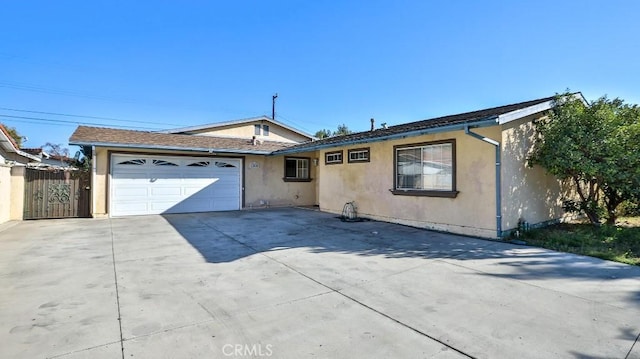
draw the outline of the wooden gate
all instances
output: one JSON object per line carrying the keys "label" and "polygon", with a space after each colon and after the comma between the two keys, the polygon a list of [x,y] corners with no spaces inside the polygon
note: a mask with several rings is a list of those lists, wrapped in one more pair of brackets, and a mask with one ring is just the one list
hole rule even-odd
{"label": "wooden gate", "polygon": [[34,219],[80,217],[90,217],[90,174],[84,171],[76,170],[44,170],[27,168],[25,174],[24,219]]}

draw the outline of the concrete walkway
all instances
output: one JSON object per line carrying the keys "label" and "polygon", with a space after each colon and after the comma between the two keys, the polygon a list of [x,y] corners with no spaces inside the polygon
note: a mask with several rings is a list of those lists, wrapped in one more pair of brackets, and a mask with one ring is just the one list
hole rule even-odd
{"label": "concrete walkway", "polygon": [[275,209],[250,211],[102,219],[78,219],[27,221],[0,228],[0,358],[245,358],[250,357],[307,358],[640,358],[640,268],[574,255],[432,232],[378,222],[343,223],[329,214],[300,209]]}

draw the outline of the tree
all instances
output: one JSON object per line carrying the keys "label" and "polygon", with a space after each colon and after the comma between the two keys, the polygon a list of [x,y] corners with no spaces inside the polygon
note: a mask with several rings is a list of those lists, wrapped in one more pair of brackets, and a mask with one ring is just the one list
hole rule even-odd
{"label": "tree", "polygon": [[331,130],[325,129],[321,129],[315,133],[315,137],[319,139],[322,139],[327,138],[332,136],[332,134]]}
{"label": "tree", "polygon": [[593,224],[599,224],[602,216],[606,214],[607,224],[614,224],[617,217],[616,212],[617,206],[626,200],[640,199],[640,154],[637,150],[637,145],[640,141],[640,108],[636,105],[629,105],[619,98],[611,100],[604,96],[587,106],[577,97],[567,92],[557,96],[548,121],[536,121],[536,129],[539,135],[534,144],[534,148],[529,160],[529,165],[538,164],[560,179],[569,181],[576,186],[577,200],[564,198],[563,205],[564,209],[570,212],[584,212]]}
{"label": "tree", "polygon": [[347,135],[352,133],[352,131],[348,129],[348,127],[344,124],[338,126],[337,131],[336,130],[333,134],[333,136],[340,136]]}
{"label": "tree", "polygon": [[315,135],[316,138],[321,139],[331,137],[346,135],[353,133],[352,131],[348,129],[347,125],[343,124],[338,126],[336,131],[332,131],[328,129],[322,129],[316,132]]}
{"label": "tree", "polygon": [[60,144],[56,144],[49,142],[47,142],[43,147],[42,149],[49,154],[62,159],[64,158],[68,158],[69,154],[69,149],[62,146],[64,145]]}
{"label": "tree", "polygon": [[6,130],[9,135],[15,142],[18,146],[19,149],[22,146],[23,136],[20,135],[14,127],[11,127],[0,123]]}

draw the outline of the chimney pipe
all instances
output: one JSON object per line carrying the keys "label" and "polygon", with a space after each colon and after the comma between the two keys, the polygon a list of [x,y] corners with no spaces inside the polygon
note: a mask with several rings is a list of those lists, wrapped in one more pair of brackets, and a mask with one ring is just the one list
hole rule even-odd
{"label": "chimney pipe", "polygon": [[370,119],[371,123],[371,131],[374,131],[375,129],[375,122],[374,118],[372,118]]}

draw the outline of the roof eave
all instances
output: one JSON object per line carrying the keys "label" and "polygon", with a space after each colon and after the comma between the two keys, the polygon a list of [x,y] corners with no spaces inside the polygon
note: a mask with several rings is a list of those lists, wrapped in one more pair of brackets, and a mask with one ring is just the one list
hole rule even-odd
{"label": "roof eave", "polygon": [[237,125],[257,121],[268,121],[272,123],[311,139],[312,140],[317,139],[313,135],[292,127],[281,122],[273,119],[265,115],[249,118],[223,122],[200,125],[171,129],[167,130],[157,131],[158,133],[173,134],[185,132],[196,131],[211,128],[217,128],[225,126]]}
{"label": "roof eave", "polygon": [[[501,125],[532,115],[538,113],[549,110],[554,106],[554,99],[521,109],[502,114],[498,116],[498,123]],[[588,103],[580,91],[569,95],[574,99],[579,100],[588,106]]]}
{"label": "roof eave", "polygon": [[422,135],[463,130],[467,127],[476,128],[493,126],[497,125],[497,116],[493,116],[491,117],[476,121],[438,127],[424,129],[392,134],[378,137],[355,140],[312,146],[298,149],[294,148],[274,151],[271,155],[278,155],[298,153],[313,151],[329,148],[377,142],[418,136]]}
{"label": "roof eave", "polygon": [[40,162],[41,160],[40,158],[34,155],[30,154],[15,147],[13,143],[9,137],[2,131],[0,131],[0,135],[3,138],[0,138],[0,145],[8,152],[15,153],[20,156],[36,161]]}
{"label": "roof eave", "polygon": [[199,152],[218,153],[251,154],[257,154],[266,155],[271,153],[273,151],[259,150],[226,149],[222,148],[202,148],[169,146],[155,145],[133,144],[112,143],[104,142],[94,142],[74,141],[70,141],[69,145],[86,146],[109,147],[117,148],[138,149],[148,149],[171,150],[178,151]]}

